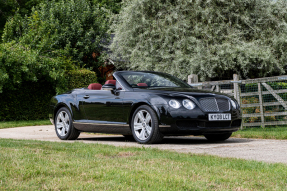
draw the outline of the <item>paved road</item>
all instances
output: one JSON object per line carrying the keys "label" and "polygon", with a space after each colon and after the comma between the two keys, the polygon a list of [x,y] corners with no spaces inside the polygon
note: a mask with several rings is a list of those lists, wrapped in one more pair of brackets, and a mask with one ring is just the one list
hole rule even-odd
{"label": "paved road", "polygon": [[[138,147],[148,147],[187,153],[195,153],[215,155],[223,157],[242,158],[240,159],[254,160],[274,163],[278,162],[287,164],[287,141],[283,140],[271,140],[247,139],[231,138],[224,142],[220,143],[210,143],[203,137],[166,137],[161,144],[149,145],[142,145],[135,142],[126,140],[123,136],[117,135],[95,135],[82,133],[77,141],[80,141],[86,143],[97,143],[117,146]],[[0,138],[24,139],[48,141],[62,141],[57,138],[54,130],[54,126],[50,125],[46,126],[42,126],[24,127],[4,129],[0,129]]]}

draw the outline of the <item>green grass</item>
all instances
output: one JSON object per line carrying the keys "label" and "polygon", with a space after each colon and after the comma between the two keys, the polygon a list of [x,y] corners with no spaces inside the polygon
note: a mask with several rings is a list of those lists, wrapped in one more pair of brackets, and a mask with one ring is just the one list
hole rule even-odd
{"label": "green grass", "polygon": [[232,134],[233,137],[242,138],[250,138],[269,139],[287,139],[287,127],[282,127],[278,126],[280,127],[275,127],[257,128],[245,128],[242,130],[240,130]]}
{"label": "green grass", "polygon": [[286,190],[287,186],[287,165],[281,164],[270,164],[262,162],[249,161],[238,159],[231,159],[205,155],[183,154],[173,152],[147,148],[126,148],[97,144],[85,144],[80,142],[70,143],[62,143],[21,140],[0,139],[0,190],[113,190]]}
{"label": "green grass", "polygon": [[0,129],[6,128],[19,127],[30,126],[47,125],[52,125],[50,121],[51,120],[30,120],[28,121],[6,121],[8,122],[4,121],[0,122]]}

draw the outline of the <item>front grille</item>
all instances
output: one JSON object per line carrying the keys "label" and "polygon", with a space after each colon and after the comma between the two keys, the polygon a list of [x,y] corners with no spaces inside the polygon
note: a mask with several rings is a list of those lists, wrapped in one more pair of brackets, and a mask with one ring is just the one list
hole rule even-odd
{"label": "front grille", "polygon": [[204,111],[208,112],[221,111],[229,111],[230,109],[230,104],[228,100],[223,98],[203,98],[199,100],[199,101]]}
{"label": "front grille", "polygon": [[230,104],[228,100],[227,99],[217,98],[216,100],[218,105],[219,111],[229,111],[230,109]]}
{"label": "front grille", "polygon": [[203,98],[205,99],[200,99],[200,103],[202,107],[205,111],[218,111],[218,108],[215,98]]}

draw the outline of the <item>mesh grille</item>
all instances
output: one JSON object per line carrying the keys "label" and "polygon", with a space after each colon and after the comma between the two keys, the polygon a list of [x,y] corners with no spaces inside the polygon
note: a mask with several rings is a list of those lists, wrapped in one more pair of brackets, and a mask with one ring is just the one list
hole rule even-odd
{"label": "mesh grille", "polygon": [[200,103],[202,107],[204,110],[205,111],[209,112],[216,111],[229,111],[230,109],[230,105],[228,100],[227,99],[219,98],[202,98],[201,100],[200,98]]}
{"label": "mesh grille", "polygon": [[205,99],[200,99],[200,103],[204,110],[207,111],[218,111],[218,109],[215,98],[203,98]]}
{"label": "mesh grille", "polygon": [[230,109],[230,105],[228,100],[220,98],[217,98],[216,100],[218,105],[219,111],[229,111]]}

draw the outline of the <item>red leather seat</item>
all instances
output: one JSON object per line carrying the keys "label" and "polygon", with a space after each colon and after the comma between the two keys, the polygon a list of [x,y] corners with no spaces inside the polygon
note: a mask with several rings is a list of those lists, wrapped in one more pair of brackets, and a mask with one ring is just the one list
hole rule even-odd
{"label": "red leather seat", "polygon": [[137,86],[147,86],[145,87],[149,86],[145,83],[138,83]]}
{"label": "red leather seat", "polygon": [[108,80],[104,83],[107,84],[114,84],[116,87],[116,80]]}
{"label": "red leather seat", "polygon": [[93,83],[89,85],[88,88],[88,89],[95,90],[101,90],[102,85],[98,83]]}

